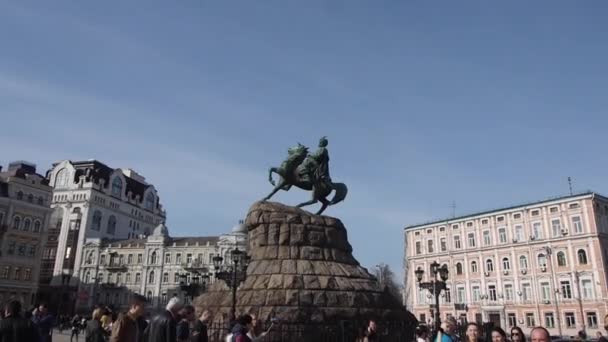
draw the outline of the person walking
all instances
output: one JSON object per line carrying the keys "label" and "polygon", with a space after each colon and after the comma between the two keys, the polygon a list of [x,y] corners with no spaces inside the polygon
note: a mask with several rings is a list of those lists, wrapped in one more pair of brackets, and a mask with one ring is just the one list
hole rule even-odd
{"label": "person walking", "polygon": [[110,342],[140,342],[140,332],[137,321],[144,313],[145,308],[146,298],[143,296],[136,294],[131,298],[129,310],[125,313],[121,313],[113,324]]}
{"label": "person walking", "polygon": [[479,335],[479,329],[480,331],[478,324],[474,322],[471,322],[467,324],[465,333],[464,342],[480,342]]}
{"label": "person walking", "polygon": [[108,332],[103,329],[101,322],[101,318],[103,314],[103,310],[100,308],[96,308],[93,312],[91,320],[88,321],[86,325],[85,336],[85,342],[106,342],[106,337],[109,336]]}
{"label": "person walking", "polygon": [[187,305],[180,310],[179,317],[179,321],[176,326],[176,333],[177,341],[182,342],[188,342],[190,335],[190,325],[195,319],[195,315],[194,317],[195,310],[192,305]]}
{"label": "person walking", "polygon": [[52,342],[52,331],[55,320],[54,316],[48,312],[48,308],[46,304],[40,304],[38,308],[34,310],[31,320],[35,326],[37,330],[39,339],[40,342]]}
{"label": "person walking", "polygon": [[525,335],[520,327],[516,326],[514,326],[511,330],[511,342],[526,342],[526,338]]}
{"label": "person walking", "polygon": [[198,320],[194,323],[190,340],[192,342],[208,342],[208,325],[211,320],[212,316],[210,310],[204,310]]}
{"label": "person walking", "polygon": [[70,342],[73,342],[73,338],[76,337],[76,342],[78,342],[78,337],[80,332],[81,326],[81,320],[79,316],[80,315],[75,315],[71,321],[71,331]]}
{"label": "person walking", "polygon": [[4,318],[0,322],[0,342],[15,342],[38,341],[39,337],[32,321],[24,318],[20,316],[21,308],[21,304],[19,301],[13,300],[6,305],[4,311]]}
{"label": "person walking", "polygon": [[244,314],[237,319],[237,323],[234,326],[231,331],[232,333],[231,342],[253,342],[247,335],[248,331],[253,327],[252,321],[253,321],[251,316],[247,314]]}
{"label": "person walking", "polygon": [[158,315],[151,320],[145,332],[145,342],[176,342],[177,338],[176,329],[177,321],[179,316],[179,312],[182,308],[183,304],[179,298],[173,296],[169,301],[164,312]]}

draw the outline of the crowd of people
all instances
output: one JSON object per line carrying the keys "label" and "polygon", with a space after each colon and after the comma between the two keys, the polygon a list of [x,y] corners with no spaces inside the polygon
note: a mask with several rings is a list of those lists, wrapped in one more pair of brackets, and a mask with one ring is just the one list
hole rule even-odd
{"label": "crowd of people", "polygon": [[[516,326],[511,328],[509,334],[499,326],[494,326],[488,329],[489,331],[483,331],[482,327],[476,323],[468,323],[465,329],[459,329],[457,321],[453,317],[449,317],[442,324],[438,332],[432,334],[426,325],[422,325],[418,326],[416,332],[417,342],[550,342],[553,340],[548,330],[541,326],[532,328],[529,332],[529,341],[521,328]],[[574,341],[584,342],[583,341],[590,341],[584,331],[580,331]],[[596,337],[598,342],[608,342],[608,340],[600,332],[598,332]]]}

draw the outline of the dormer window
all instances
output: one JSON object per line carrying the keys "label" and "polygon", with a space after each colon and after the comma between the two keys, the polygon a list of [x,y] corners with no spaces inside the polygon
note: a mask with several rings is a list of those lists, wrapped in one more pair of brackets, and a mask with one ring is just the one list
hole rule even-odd
{"label": "dormer window", "polygon": [[503,222],[505,218],[503,217],[505,216],[500,216],[498,217],[497,218],[497,222]]}
{"label": "dormer window", "polygon": [[122,179],[121,181],[120,177],[115,177],[112,182],[112,189],[111,193],[113,196],[120,197],[122,192],[123,184]]}
{"label": "dormer window", "polygon": [[69,177],[68,170],[64,168],[59,171],[56,176],[55,183],[55,188],[64,188],[68,187],[68,181]]}
{"label": "dormer window", "polygon": [[145,208],[149,210],[153,210],[154,209],[155,201],[155,197],[153,193],[151,192],[150,192],[146,195],[145,200]]}

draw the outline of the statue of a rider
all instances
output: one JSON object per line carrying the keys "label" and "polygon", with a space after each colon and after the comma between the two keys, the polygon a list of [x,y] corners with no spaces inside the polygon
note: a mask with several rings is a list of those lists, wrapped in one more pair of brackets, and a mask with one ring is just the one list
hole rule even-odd
{"label": "statue of a rider", "polygon": [[329,155],[327,147],[328,141],[326,137],[322,137],[319,141],[319,147],[317,151],[308,155],[302,164],[298,168],[298,174],[301,180],[305,182],[316,183],[322,183],[327,184],[331,183],[331,179],[329,171]]}

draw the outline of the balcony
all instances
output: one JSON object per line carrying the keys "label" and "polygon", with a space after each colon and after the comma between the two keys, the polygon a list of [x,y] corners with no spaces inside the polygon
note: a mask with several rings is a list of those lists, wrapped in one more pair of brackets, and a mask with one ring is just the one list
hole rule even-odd
{"label": "balcony", "polygon": [[196,272],[201,273],[207,273],[208,271],[208,265],[205,264],[202,260],[198,259],[194,259],[189,262],[188,261],[180,263],[182,267],[185,271],[189,272],[194,273]]}
{"label": "balcony", "polygon": [[105,266],[106,270],[110,271],[111,272],[126,271],[127,269],[127,265],[123,263],[112,263],[112,262],[106,265]]}
{"label": "balcony", "polygon": [[117,289],[121,289],[125,286],[114,283],[103,283],[100,285],[102,289],[108,290]]}

